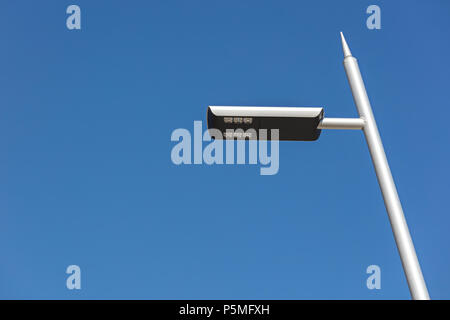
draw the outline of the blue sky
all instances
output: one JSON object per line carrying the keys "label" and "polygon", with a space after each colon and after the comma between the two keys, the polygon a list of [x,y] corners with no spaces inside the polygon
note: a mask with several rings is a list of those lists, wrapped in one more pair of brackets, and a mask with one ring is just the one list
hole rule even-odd
{"label": "blue sky", "polygon": [[[431,297],[437,299],[450,298],[450,216],[448,210],[449,182],[449,138],[450,4],[446,1],[101,1],[5,1],[0,4],[0,70],[0,298],[187,299],[409,299],[409,292],[362,131],[324,131],[317,142],[280,142],[280,169],[277,175],[261,176],[257,165],[174,165],[170,159],[172,130],[179,128],[193,129],[194,120],[204,120],[207,105],[324,106],[327,117],[357,117],[342,64],[339,31],[343,31],[360,66]],[[72,3],[81,6],[82,30],[67,30],[65,8]],[[73,263],[81,267],[82,290],[67,290],[65,269]],[[366,268],[373,263],[381,267],[381,290],[366,289]],[[380,5],[382,30],[368,30],[366,8],[371,4]]]}

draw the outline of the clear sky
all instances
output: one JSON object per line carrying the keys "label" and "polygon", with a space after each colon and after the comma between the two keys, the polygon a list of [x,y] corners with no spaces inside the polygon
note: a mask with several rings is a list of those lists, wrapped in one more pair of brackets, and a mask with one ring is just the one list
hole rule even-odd
{"label": "clear sky", "polygon": [[[274,176],[260,176],[259,165],[174,165],[170,159],[172,130],[179,128],[193,129],[194,120],[204,121],[207,105],[324,106],[328,117],[357,117],[343,67],[339,31],[343,31],[359,63],[431,297],[450,299],[449,131],[450,105],[450,3],[446,1],[132,1],[18,1],[0,3],[0,89],[0,298],[274,299],[409,299],[409,292],[363,134],[358,131],[323,131],[318,142],[280,142],[280,171]],[[66,29],[66,7],[72,3],[81,6],[81,30]],[[66,289],[66,267],[73,264],[80,265],[82,290]],[[381,267],[381,291],[366,288],[366,267],[375,264]],[[368,30],[366,8],[373,3],[381,7],[381,30]]]}

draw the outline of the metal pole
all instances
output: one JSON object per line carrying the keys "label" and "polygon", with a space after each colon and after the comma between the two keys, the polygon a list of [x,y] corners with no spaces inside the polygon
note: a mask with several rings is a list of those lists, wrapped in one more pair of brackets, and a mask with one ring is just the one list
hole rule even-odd
{"label": "metal pole", "polygon": [[318,126],[318,129],[352,129],[354,130],[363,129],[364,125],[364,119],[358,118],[323,118],[320,122]]}
{"label": "metal pole", "polygon": [[357,60],[353,57],[341,31],[341,37],[344,54],[344,65],[348,80],[359,115],[365,122],[363,129],[385,204],[406,277],[411,295],[414,300],[428,300],[430,299],[415,250],[404,215],[396,188],[389,166],[371,107],[360,72]]}

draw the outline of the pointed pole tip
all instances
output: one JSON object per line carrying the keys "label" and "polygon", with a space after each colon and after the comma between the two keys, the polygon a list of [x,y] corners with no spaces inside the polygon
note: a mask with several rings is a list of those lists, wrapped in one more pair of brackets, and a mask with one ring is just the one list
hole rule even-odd
{"label": "pointed pole tip", "polygon": [[351,52],[346,41],[342,31],[340,33],[342,45],[344,56],[344,58],[350,56],[352,56]]}

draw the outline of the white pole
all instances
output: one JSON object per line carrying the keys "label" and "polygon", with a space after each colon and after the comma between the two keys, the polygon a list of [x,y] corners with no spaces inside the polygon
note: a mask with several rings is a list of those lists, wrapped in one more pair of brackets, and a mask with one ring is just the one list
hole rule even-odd
{"label": "white pole", "polygon": [[365,121],[363,129],[376,173],[387,211],[406,277],[411,295],[414,300],[428,300],[430,299],[415,250],[408,228],[397,192],[396,188],[388,163],[376,123],[360,72],[357,61],[352,55],[343,35],[341,31],[341,37],[344,54],[344,65],[348,80],[359,115]]}
{"label": "white pole", "polygon": [[359,118],[323,118],[320,122],[318,126],[318,129],[352,129],[354,130],[363,129],[365,123],[363,119]]}

